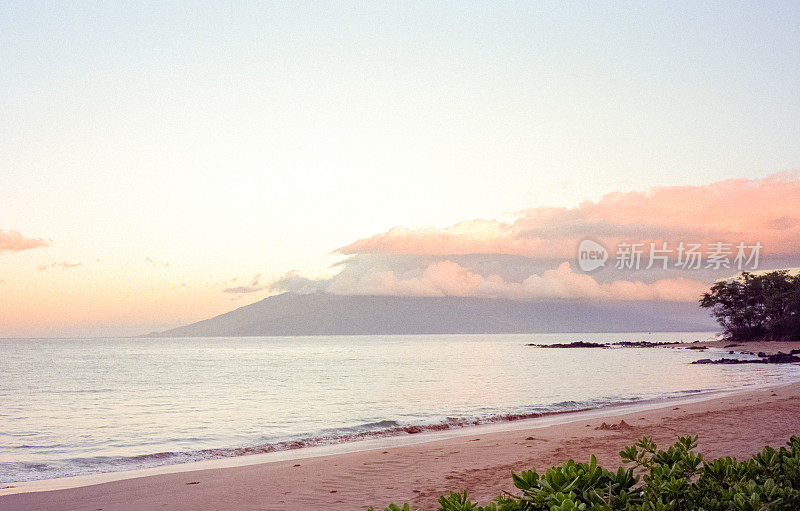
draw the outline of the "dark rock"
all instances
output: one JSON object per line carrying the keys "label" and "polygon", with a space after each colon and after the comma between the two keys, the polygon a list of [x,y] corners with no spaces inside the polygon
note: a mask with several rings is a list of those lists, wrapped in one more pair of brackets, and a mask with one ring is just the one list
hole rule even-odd
{"label": "dark rock", "polygon": [[764,352],[758,352],[757,356],[761,358],[763,358],[767,357],[767,354]]}
{"label": "dark rock", "polygon": [[709,349],[705,346],[689,346],[685,349],[692,350],[706,350]]}
{"label": "dark rock", "polygon": [[778,354],[765,356],[758,359],[745,360],[725,358],[716,360],[706,359],[702,359],[692,362],[692,364],[772,364],[795,363],[800,361],[800,357],[793,355],[779,352]]}
{"label": "dark rock", "polygon": [[528,344],[528,346],[534,346],[544,348],[607,348],[610,346],[607,344],[597,343],[578,341],[566,344]]}
{"label": "dark rock", "polygon": [[800,357],[791,354],[787,354],[780,352],[776,354],[767,356],[765,363],[789,363],[800,362]]}
{"label": "dark rock", "polygon": [[794,355],[796,354],[800,354],[800,349],[794,349],[790,351],[790,354]]}
{"label": "dark rock", "polygon": [[665,341],[663,342],[637,341],[622,341],[611,344],[615,346],[628,347],[639,348],[656,347],[679,344],[682,344],[676,341],[672,342]]}
{"label": "dark rock", "polygon": [[692,364],[733,364],[756,363],[765,363],[760,360],[744,360],[725,358],[716,360],[706,359],[702,359],[692,362]]}

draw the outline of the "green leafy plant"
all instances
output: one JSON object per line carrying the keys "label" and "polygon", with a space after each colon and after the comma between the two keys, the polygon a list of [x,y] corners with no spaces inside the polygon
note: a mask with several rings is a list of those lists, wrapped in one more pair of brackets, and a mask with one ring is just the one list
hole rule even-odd
{"label": "green leafy plant", "polygon": [[[742,461],[727,457],[704,461],[702,454],[696,452],[697,436],[681,437],[666,450],[659,449],[652,439],[645,437],[620,452],[621,459],[629,468],[620,467],[614,472],[599,466],[594,455],[586,464],[570,460],[539,475],[535,469],[512,474],[513,483],[520,493],[500,496],[483,507],[471,501],[465,492],[440,497],[438,511],[687,511],[795,511],[800,509],[800,438],[792,436],[786,447],[778,449],[768,447],[748,460]],[[407,503],[402,507],[392,504],[384,511],[415,511]]]}

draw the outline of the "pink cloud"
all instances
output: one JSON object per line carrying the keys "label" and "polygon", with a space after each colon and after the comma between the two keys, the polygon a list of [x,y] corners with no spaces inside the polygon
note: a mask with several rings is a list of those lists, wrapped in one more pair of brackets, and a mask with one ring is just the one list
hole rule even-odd
{"label": "pink cloud", "polygon": [[573,272],[569,262],[564,262],[554,269],[531,275],[521,282],[510,282],[497,275],[484,277],[452,261],[446,260],[433,263],[426,267],[420,275],[403,275],[391,270],[384,270],[366,273],[355,279],[333,279],[326,291],[336,294],[353,295],[451,296],[469,296],[507,298],[522,300],[542,298],[609,300],[621,300],[696,301],[707,288],[706,284],[695,280],[682,278],[658,280],[650,284],[638,281],[617,280],[607,284],[601,284],[589,275]]}
{"label": "pink cloud", "polygon": [[616,193],[605,196],[597,203],[586,203],[581,205],[581,209],[588,219],[597,219],[622,225],[638,224],[691,231],[715,233],[737,237],[745,236],[754,241],[782,241],[787,238],[796,244],[800,237],[798,205],[800,201],[800,182],[794,174],[779,173],[760,180],[731,179],[704,186],[661,187],[645,192]]}
{"label": "pink cloud", "polygon": [[20,251],[32,249],[40,247],[49,246],[49,243],[42,239],[34,238],[28,238],[16,231],[8,231],[0,230],[0,252],[5,251]]}
{"label": "pink cloud", "polygon": [[527,255],[544,252],[551,249],[544,244],[542,240],[521,238],[518,223],[511,224],[487,220],[471,220],[462,222],[446,228],[433,228],[411,229],[396,227],[384,233],[360,240],[337,250],[343,254],[373,253],[408,254],[427,254],[444,255],[477,253]]}
{"label": "pink cloud", "polygon": [[733,243],[763,243],[765,254],[795,254],[800,252],[800,181],[794,173],[780,173],[761,179],[731,179],[703,186],[656,187],[647,192],[616,192],[607,195],[597,202],[586,201],[576,208],[537,208],[519,212],[516,219],[511,223],[488,220],[469,220],[444,228],[407,229],[400,227],[341,247],[338,251],[343,254],[381,253],[390,254],[462,255],[467,254],[507,254],[538,258],[558,258],[573,257],[579,241],[588,237],[603,241],[609,249],[621,241],[677,243],[681,241],[707,244],[719,241]]}

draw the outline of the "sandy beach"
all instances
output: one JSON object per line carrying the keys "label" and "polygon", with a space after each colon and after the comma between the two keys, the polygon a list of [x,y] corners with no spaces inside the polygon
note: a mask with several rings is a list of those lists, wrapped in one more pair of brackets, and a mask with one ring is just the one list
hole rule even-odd
{"label": "sandy beach", "polygon": [[[581,460],[593,453],[609,468],[619,466],[618,450],[646,434],[665,446],[679,435],[698,434],[700,450],[708,457],[727,455],[746,457],[760,450],[764,445],[781,446],[791,436],[800,433],[800,382],[778,387],[748,391],[689,403],[672,402],[657,408],[633,411],[617,410],[589,419],[565,413],[560,424],[504,431],[481,432],[415,444],[350,453],[221,468],[162,474],[52,491],[38,491],[0,496],[0,508],[7,510],[99,510],[161,509],[204,510],[240,509],[255,510],[365,509],[369,504],[381,509],[389,503],[407,501],[421,509],[436,509],[437,496],[448,491],[468,489],[472,498],[487,501],[503,490],[513,491],[509,472],[536,467],[539,471],[570,458]],[[0,491],[26,491],[24,483],[17,488],[6,488]]]}

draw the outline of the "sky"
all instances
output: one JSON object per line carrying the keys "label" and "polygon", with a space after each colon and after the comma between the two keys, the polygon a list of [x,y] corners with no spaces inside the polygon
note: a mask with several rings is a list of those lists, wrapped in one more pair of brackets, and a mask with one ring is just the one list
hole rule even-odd
{"label": "sky", "polygon": [[[10,2],[0,4],[0,320],[1,337],[135,335],[200,320],[283,291],[431,295],[454,294],[616,300],[689,300],[726,271],[616,270],[612,267],[619,242],[702,242],[707,257],[710,242],[764,244],[764,265],[797,266],[800,150],[800,8],[794,2],[503,2],[404,2],[399,5],[334,2],[128,2],[123,4]],[[575,260],[578,242],[592,237],[609,249],[610,264],[597,272],[582,273]]]}

